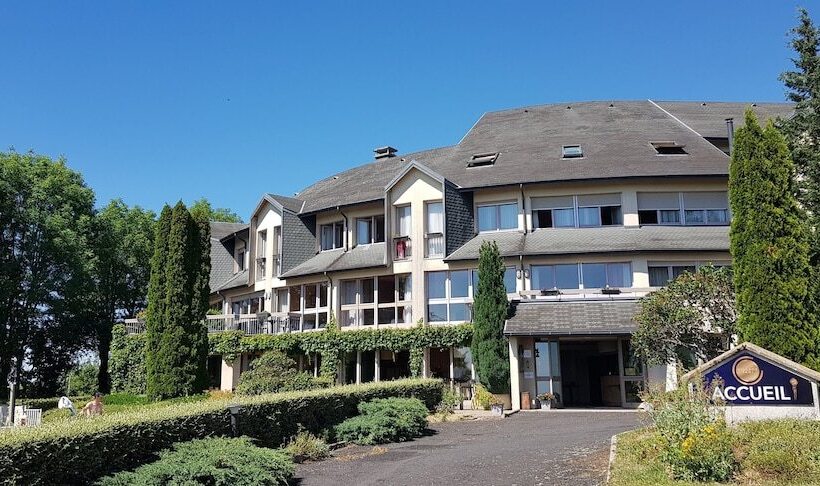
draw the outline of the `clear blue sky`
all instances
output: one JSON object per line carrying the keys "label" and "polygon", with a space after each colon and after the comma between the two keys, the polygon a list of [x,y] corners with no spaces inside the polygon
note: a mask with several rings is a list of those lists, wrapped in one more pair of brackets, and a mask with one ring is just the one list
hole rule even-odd
{"label": "clear blue sky", "polygon": [[264,191],[290,195],[317,179],[371,159],[373,147],[390,144],[406,152],[456,143],[483,112],[525,105],[578,100],[647,99],[782,101],[785,93],[777,74],[791,66],[787,32],[796,22],[796,6],[803,5],[820,20],[820,1],[594,2],[422,2],[63,2],[12,1],[0,3],[0,149],[32,150],[53,156],[63,155],[96,191],[99,206],[119,196],[129,203],[158,210],[163,203],[207,197],[215,205],[235,209],[245,220]]}

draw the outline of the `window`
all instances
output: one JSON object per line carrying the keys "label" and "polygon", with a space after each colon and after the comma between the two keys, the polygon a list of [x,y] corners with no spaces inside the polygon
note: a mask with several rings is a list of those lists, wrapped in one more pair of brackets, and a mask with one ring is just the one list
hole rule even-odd
{"label": "window", "polygon": [[578,289],[580,284],[577,264],[559,264],[557,265],[533,265],[531,268],[531,288],[535,290],[542,289]]}
{"label": "window", "polygon": [[578,227],[595,227],[613,225],[622,225],[621,196],[618,192],[614,194],[600,194],[569,196],[536,197],[531,199],[533,225],[534,229],[547,228]]}
{"label": "window", "polygon": [[483,205],[478,206],[478,228],[480,232],[489,231],[509,230],[518,228],[518,207],[517,203],[505,203],[501,204]]}
{"label": "window", "polygon": [[426,272],[427,306],[427,322],[469,322],[471,318],[472,287],[470,282],[472,272],[468,270],[430,272]]}
{"label": "window", "polygon": [[700,225],[727,225],[730,221],[728,195],[726,191],[701,191],[703,192],[665,193],[638,193],[638,208],[639,224],[673,224]]}
{"label": "window", "polygon": [[712,192],[690,192],[682,193],[682,199],[686,224],[698,224],[725,225],[729,223],[728,196],[727,192],[721,191],[714,191]]}
{"label": "window", "polygon": [[499,154],[497,153],[483,153],[472,155],[470,161],[468,161],[467,166],[469,168],[485,166],[492,165],[494,164]]}
{"label": "window", "polygon": [[231,302],[231,312],[236,315],[241,314],[255,314],[264,310],[264,298],[261,296],[255,296],[236,300]]}
{"label": "window", "polygon": [[412,281],[410,273],[409,274],[390,275],[354,280],[341,281],[341,304],[340,323],[342,327],[361,326],[379,324],[412,323],[412,307],[410,302],[412,298]]}
{"label": "window", "polygon": [[[685,272],[693,273],[702,266],[702,262],[658,263],[650,262],[648,266],[649,284],[652,287],[660,287],[664,286]],[[717,268],[728,266],[728,263],[710,263]]]}
{"label": "window", "polygon": [[562,145],[562,158],[578,158],[583,157],[583,151],[581,145]]}
{"label": "window", "polygon": [[256,260],[257,264],[256,275],[257,280],[261,280],[265,278],[266,274],[267,234],[266,230],[258,231],[257,240],[257,251]]}
{"label": "window", "polygon": [[425,236],[426,256],[429,258],[440,257],[444,256],[444,239],[443,202],[431,202],[426,204]]}
{"label": "window", "polygon": [[[516,267],[505,267],[504,279],[505,287],[507,294],[515,294],[517,291],[517,286]],[[476,270],[472,270],[472,275],[473,295],[477,294],[479,282],[479,276],[477,268]]]}
{"label": "window", "polygon": [[582,271],[582,280],[583,288],[587,289],[608,287],[619,288],[632,287],[632,282],[631,265],[628,263],[584,263],[581,265]]}
{"label": "window", "polygon": [[655,149],[657,155],[686,155],[687,153],[684,149],[685,145],[679,144],[673,141],[668,141],[666,142],[650,142],[651,146]]}
{"label": "window", "polygon": [[238,272],[239,271],[244,271],[245,269],[245,251],[244,249],[240,249],[237,253],[237,258],[236,256]]}
{"label": "window", "polygon": [[331,224],[321,225],[320,229],[321,245],[321,250],[328,250],[342,248],[344,240],[344,223],[340,221]]}
{"label": "window", "polygon": [[327,282],[320,282],[302,285],[294,286],[289,287],[289,294],[290,313],[298,314],[300,318],[300,330],[322,329],[327,326],[329,315],[329,286]]}
{"label": "window", "polygon": [[384,222],[384,216],[379,216],[364,218],[358,218],[356,221],[356,239],[357,245],[363,245],[385,241]]}
{"label": "window", "polygon": [[398,260],[406,259],[412,256],[410,235],[412,230],[412,222],[411,207],[408,205],[404,206],[399,206],[395,208],[396,213],[396,217],[394,233],[394,258]]}

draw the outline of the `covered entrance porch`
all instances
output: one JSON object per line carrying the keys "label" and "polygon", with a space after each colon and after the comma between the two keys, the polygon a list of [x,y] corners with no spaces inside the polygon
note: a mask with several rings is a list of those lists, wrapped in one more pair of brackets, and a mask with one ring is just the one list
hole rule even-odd
{"label": "covered entrance porch", "polygon": [[538,407],[537,396],[550,392],[554,397],[553,404],[562,407],[611,407],[634,408],[640,405],[639,391],[645,386],[647,378],[645,367],[635,358],[630,345],[630,337],[636,326],[632,318],[638,306],[634,300],[609,300],[603,301],[547,302],[523,302],[516,305],[515,314],[506,322],[505,333],[509,338],[512,409],[528,409]]}

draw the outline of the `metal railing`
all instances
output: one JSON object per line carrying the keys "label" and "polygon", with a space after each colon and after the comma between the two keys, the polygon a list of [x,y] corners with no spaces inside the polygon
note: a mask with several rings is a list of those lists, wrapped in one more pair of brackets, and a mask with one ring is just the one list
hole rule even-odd
{"label": "metal railing", "polygon": [[[300,317],[287,314],[268,314],[249,314],[207,315],[205,321],[208,333],[217,333],[229,331],[241,331],[248,335],[263,334],[276,334],[299,331]],[[127,334],[137,334],[145,332],[145,322],[141,319],[126,319],[124,323]]]}
{"label": "metal railing", "polygon": [[411,258],[412,254],[412,248],[410,236],[394,237],[393,240],[393,256],[394,260],[405,260]]}
{"label": "metal railing", "polygon": [[444,257],[444,237],[442,233],[429,233],[425,235],[426,245],[426,257],[429,258]]}

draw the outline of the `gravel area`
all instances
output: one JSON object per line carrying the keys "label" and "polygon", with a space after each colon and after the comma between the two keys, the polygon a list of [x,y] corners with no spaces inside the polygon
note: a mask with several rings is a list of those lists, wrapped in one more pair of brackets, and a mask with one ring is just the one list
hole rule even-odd
{"label": "gravel area", "polygon": [[352,486],[378,484],[405,485],[476,484],[486,485],[541,485],[564,484],[590,485],[601,484],[605,481],[611,435],[640,426],[640,414],[636,412],[522,412],[503,419],[489,419],[431,424],[431,434],[410,442],[374,447],[351,446],[337,451],[331,459],[316,463],[302,464],[297,467],[294,483],[301,486],[343,484]]}

